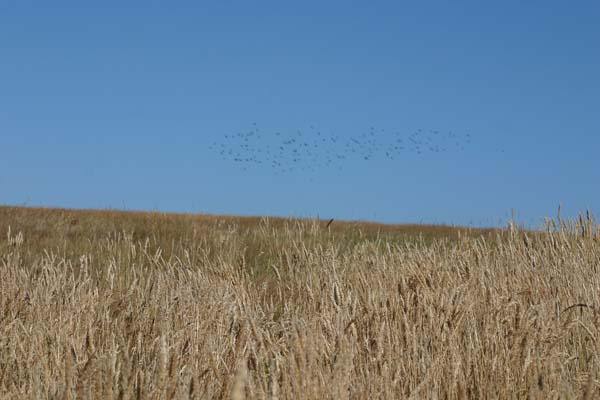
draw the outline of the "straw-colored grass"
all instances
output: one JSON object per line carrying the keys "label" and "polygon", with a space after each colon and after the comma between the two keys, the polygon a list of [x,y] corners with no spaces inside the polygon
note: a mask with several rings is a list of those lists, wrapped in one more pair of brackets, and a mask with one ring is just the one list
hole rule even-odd
{"label": "straw-colored grass", "polygon": [[598,396],[600,321],[600,233],[591,218],[550,224],[545,232],[527,232],[514,228],[496,231],[459,230],[446,227],[387,227],[333,222],[271,220],[11,208],[0,208],[0,339],[0,398],[157,398],[277,399],[458,398],[593,398]]}

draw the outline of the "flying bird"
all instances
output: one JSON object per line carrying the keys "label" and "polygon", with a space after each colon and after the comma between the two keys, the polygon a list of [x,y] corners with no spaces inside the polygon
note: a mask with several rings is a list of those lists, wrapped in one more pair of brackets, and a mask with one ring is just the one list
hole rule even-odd
{"label": "flying bird", "polygon": [[371,126],[367,131],[352,135],[328,134],[311,123],[308,133],[298,128],[287,132],[280,130],[270,133],[260,129],[257,122],[253,122],[251,128],[232,134],[225,134],[221,142],[213,142],[209,149],[218,153],[222,159],[229,160],[240,165],[246,170],[251,166],[272,169],[279,173],[286,173],[298,171],[317,171],[327,168],[342,170],[344,166],[356,161],[369,162],[385,161],[394,162],[410,155],[438,155],[442,153],[465,151],[472,142],[473,138],[472,134],[461,135],[453,131],[430,130],[418,129],[405,135],[398,130],[391,131]]}

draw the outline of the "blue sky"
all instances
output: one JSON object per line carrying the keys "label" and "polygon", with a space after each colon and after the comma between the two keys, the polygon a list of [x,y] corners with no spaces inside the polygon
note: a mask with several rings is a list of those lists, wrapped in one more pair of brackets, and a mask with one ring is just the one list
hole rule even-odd
{"label": "blue sky", "polygon": [[[0,12],[0,203],[85,208],[115,208],[235,214],[309,216],[401,222],[423,222],[480,225],[504,225],[514,209],[521,222],[539,225],[544,217],[555,215],[559,204],[570,215],[588,209],[598,211],[600,170],[596,162],[600,145],[600,7],[597,2],[429,2],[263,2],[107,1],[99,2],[2,0]],[[378,143],[389,143],[397,134],[406,138],[418,130],[471,135],[472,140],[463,150],[419,153],[407,149],[392,160],[377,155],[368,160],[348,159],[335,165],[315,164],[311,171],[297,169],[282,173],[266,164],[243,167],[217,151],[231,145],[224,136],[255,129],[264,134],[254,147],[276,147],[275,131],[289,137],[299,130],[306,139],[314,140],[317,131],[345,142],[375,129]]]}

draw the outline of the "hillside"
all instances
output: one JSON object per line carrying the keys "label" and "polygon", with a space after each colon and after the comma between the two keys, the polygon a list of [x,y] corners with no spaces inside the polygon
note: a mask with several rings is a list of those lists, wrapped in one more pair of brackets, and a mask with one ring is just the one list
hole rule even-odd
{"label": "hillside", "polygon": [[456,239],[461,235],[476,237],[482,235],[490,236],[498,230],[434,225],[396,225],[357,221],[338,221],[307,219],[223,216],[108,210],[81,210],[0,206],[0,232],[21,232],[27,240],[28,253],[32,255],[51,249],[60,249],[63,255],[71,255],[78,258],[82,250],[90,248],[90,244],[98,240],[118,235],[125,236],[134,241],[150,239],[149,245],[169,253],[175,244],[193,246],[194,241],[204,240],[216,235],[236,233],[235,238],[247,249],[246,262],[253,263],[252,253],[262,251],[272,246],[260,238],[268,226],[269,233],[277,234],[292,229],[317,231],[316,240],[346,248],[361,240],[382,241],[393,243],[421,240],[430,242],[435,239]]}
{"label": "hillside", "polygon": [[600,292],[600,232],[591,218],[550,224],[546,232],[476,230],[436,226],[397,226],[350,222],[297,220],[159,214],[109,211],[82,211],[1,207],[0,212],[0,380],[0,398],[355,398],[553,398],[594,397],[599,394],[597,382]]}

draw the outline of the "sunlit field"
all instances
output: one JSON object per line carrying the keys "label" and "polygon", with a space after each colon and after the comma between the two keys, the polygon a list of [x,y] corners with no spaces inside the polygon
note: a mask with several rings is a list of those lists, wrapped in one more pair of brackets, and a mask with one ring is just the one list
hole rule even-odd
{"label": "sunlit field", "polygon": [[600,349],[600,231],[590,216],[571,221],[551,221],[539,231],[525,231],[512,224],[504,229],[481,230],[443,226],[391,225],[330,221],[179,215],[106,211],[77,211],[2,207],[0,217],[0,398],[238,399],[499,398],[595,398],[598,394],[598,356]]}

